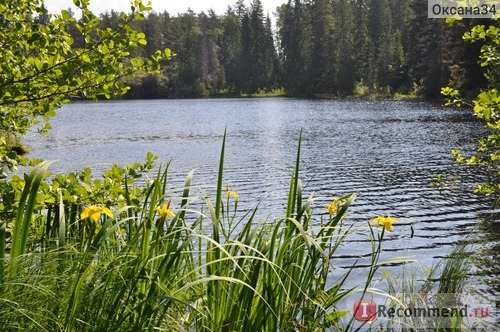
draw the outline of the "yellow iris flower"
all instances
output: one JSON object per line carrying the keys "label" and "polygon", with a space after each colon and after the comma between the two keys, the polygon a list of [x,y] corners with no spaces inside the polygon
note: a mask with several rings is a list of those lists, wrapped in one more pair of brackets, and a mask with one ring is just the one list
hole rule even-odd
{"label": "yellow iris flower", "polygon": [[106,207],[99,206],[93,205],[89,205],[82,211],[81,215],[81,219],[89,218],[96,222],[98,221],[102,213],[103,213],[109,217],[112,218],[114,217],[113,213]]}
{"label": "yellow iris flower", "polygon": [[227,185],[226,188],[225,192],[228,197],[229,198],[233,197],[234,198],[237,200],[239,198],[239,194],[234,191],[231,191],[229,187],[229,185]]}
{"label": "yellow iris flower", "polygon": [[158,207],[155,210],[159,213],[160,217],[160,218],[164,219],[168,217],[175,217],[175,215],[170,209],[170,203],[171,201],[168,202],[168,203]]}
{"label": "yellow iris flower", "polygon": [[388,216],[387,217],[383,216],[379,216],[373,219],[372,218],[372,222],[384,226],[385,230],[390,231],[391,231],[393,227],[393,223],[397,222],[398,220],[395,218]]}
{"label": "yellow iris flower", "polygon": [[[325,209],[329,211],[330,217],[334,215],[337,212],[346,204],[347,200],[348,199],[343,199],[336,197],[334,197],[334,198],[331,202],[326,204],[325,207]],[[344,217],[343,215],[342,219]]]}

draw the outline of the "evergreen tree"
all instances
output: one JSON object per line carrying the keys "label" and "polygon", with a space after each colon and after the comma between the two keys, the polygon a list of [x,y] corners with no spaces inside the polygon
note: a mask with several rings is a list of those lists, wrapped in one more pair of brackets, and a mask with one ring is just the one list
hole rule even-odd
{"label": "evergreen tree", "polygon": [[372,43],[368,31],[368,23],[369,9],[366,0],[356,0],[352,3],[353,7],[353,10],[356,14],[354,18],[354,22],[353,33],[355,37],[353,46],[354,50],[353,54],[355,66],[355,73],[356,81],[364,84],[370,86],[373,80],[373,65],[371,49],[372,49]]}
{"label": "evergreen tree", "polygon": [[444,22],[436,19],[429,20],[427,17],[427,2],[424,0],[413,0],[410,6],[414,15],[409,28],[409,38],[413,41],[408,52],[408,59],[411,78],[415,82],[421,87],[424,98],[436,98],[440,96],[440,88],[446,84],[448,80],[443,61],[443,34]]}
{"label": "evergreen tree", "polygon": [[392,45],[393,45],[392,56],[392,60],[389,66],[389,84],[393,91],[400,91],[409,92],[410,88],[409,80],[406,56],[402,41],[402,33],[398,28],[394,34]]}
{"label": "evergreen tree", "polygon": [[374,71],[375,77],[375,82],[376,86],[384,88],[389,85],[390,77],[390,68],[393,58],[393,42],[392,17],[390,8],[390,4],[388,0],[372,0],[370,3],[370,14],[369,27],[372,43],[372,55],[375,65]]}
{"label": "evergreen tree", "polygon": [[[486,81],[481,69],[475,62],[481,47],[479,43],[464,45],[461,36],[475,24],[491,24],[489,20],[461,20],[451,29],[446,28],[443,20],[427,19],[427,0],[290,0],[277,9],[277,39],[275,41],[270,16],[264,16],[261,0],[253,0],[248,7],[243,0],[239,0],[220,17],[213,12],[196,14],[192,11],[172,17],[166,12],[149,14],[143,21],[134,23],[134,28],[146,34],[147,44],[145,48],[133,51],[134,56],[146,57],[167,44],[177,56],[164,62],[161,75],[149,77],[139,71],[130,83],[135,97],[173,96],[180,97],[209,96],[225,91],[231,94],[250,93],[282,86],[288,95],[347,95],[353,92],[357,81],[371,89],[410,92],[416,85],[424,98],[439,98],[440,87],[447,84],[471,91],[484,86]],[[110,11],[101,15],[100,27],[104,30],[108,27],[120,31],[120,22],[127,14]],[[77,24],[86,25],[85,21],[73,21],[68,28],[74,40],[74,47],[85,47],[85,38],[78,34]]]}
{"label": "evergreen tree", "polygon": [[252,72],[253,66],[252,67],[253,57],[253,38],[250,20],[248,13],[244,13],[241,25],[241,47],[239,57],[239,68],[236,83],[237,90],[241,92],[251,93],[255,89],[254,78],[254,73]]}
{"label": "evergreen tree", "polygon": [[253,93],[261,89],[269,88],[274,83],[274,73],[276,69],[276,53],[273,40],[270,20],[265,19],[263,13],[263,8],[260,0],[254,0],[251,6],[250,11],[244,14],[241,25],[241,47],[239,61],[240,72],[237,85],[240,91],[247,93]]}
{"label": "evergreen tree", "polygon": [[298,0],[289,0],[288,3],[280,7],[278,19],[278,28],[280,40],[281,56],[281,60],[283,68],[282,83],[287,93],[294,94],[304,94],[308,93],[307,89],[308,81],[307,73],[309,65],[309,58],[306,54],[308,49],[304,42],[305,29],[303,25],[307,22],[304,18],[303,7],[302,3]]}
{"label": "evergreen tree", "polygon": [[[175,82],[175,95],[181,97],[192,97],[201,95],[197,92],[202,92],[202,96],[205,93],[200,85],[198,65],[198,58],[197,60],[200,39],[202,32],[199,26],[197,18],[191,10],[179,17],[180,33],[180,43],[179,48],[174,50],[177,54],[175,58],[178,64],[178,75]],[[201,89],[203,91],[197,91]]]}
{"label": "evergreen tree", "polygon": [[264,83],[263,88],[268,89],[273,88],[277,82],[277,74],[279,66],[278,61],[278,57],[276,51],[273,34],[271,19],[268,14],[265,21],[265,33],[264,56],[264,62],[265,66],[264,71]]}
{"label": "evergreen tree", "polygon": [[217,94],[223,87],[224,83],[224,75],[223,68],[220,63],[219,56],[219,48],[218,43],[220,31],[220,23],[216,14],[211,10],[208,16],[202,12],[199,16],[199,22],[202,33],[200,38],[197,61],[198,61],[199,79],[199,83],[198,84],[201,89],[200,91],[205,93],[205,96]]}
{"label": "evergreen tree", "polygon": [[157,50],[166,47],[163,38],[162,26],[162,22],[160,17],[156,12],[151,12],[143,22],[141,30],[145,33],[147,42],[145,46],[145,50],[146,56],[150,56]]}
{"label": "evergreen tree", "polygon": [[250,77],[251,83],[251,89],[247,92],[255,92],[260,89],[264,88],[269,85],[270,77],[270,71],[273,65],[273,57],[274,49],[271,30],[268,32],[265,25],[265,21],[262,4],[260,0],[254,0],[251,6],[250,23],[250,30],[251,36],[250,40],[251,44],[251,59],[250,66],[252,73]]}
{"label": "evergreen tree", "polygon": [[237,0],[234,6],[236,15],[242,20],[245,14],[248,12],[245,4],[244,0]]}
{"label": "evergreen tree", "polygon": [[312,29],[312,49],[310,77],[313,87],[313,94],[320,94],[331,93],[336,91],[335,82],[335,61],[334,52],[335,46],[333,36],[335,28],[332,4],[329,0],[314,0],[311,7]]}
{"label": "evergreen tree", "polygon": [[463,91],[468,95],[475,95],[483,88],[487,86],[487,80],[481,67],[476,61],[481,52],[482,43],[464,43],[462,36],[467,32],[471,30],[473,26],[480,25],[490,26],[493,22],[488,19],[468,19],[466,20],[455,21],[453,25],[446,28],[444,32],[446,43],[443,52],[443,58],[444,64],[449,72],[449,80],[447,84]]}
{"label": "evergreen tree", "polygon": [[337,81],[336,86],[340,94],[344,95],[351,94],[353,91],[356,79],[355,60],[354,55],[356,51],[354,48],[354,41],[355,37],[353,24],[354,20],[352,8],[347,0],[336,0],[334,3],[334,8],[337,19],[335,22],[335,34],[334,39],[337,46],[335,50],[335,63],[337,64],[337,68],[335,77]]}
{"label": "evergreen tree", "polygon": [[238,77],[239,73],[241,41],[241,22],[239,17],[232,8],[229,7],[224,16],[221,20],[222,32],[220,39],[220,58],[225,74],[225,79],[226,87],[231,94],[237,92],[239,85]]}

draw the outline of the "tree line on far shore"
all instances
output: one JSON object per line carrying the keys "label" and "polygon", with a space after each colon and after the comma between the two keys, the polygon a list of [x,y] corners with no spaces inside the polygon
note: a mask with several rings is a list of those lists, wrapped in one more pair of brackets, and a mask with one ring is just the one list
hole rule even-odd
{"label": "tree line on far shore", "polygon": [[[229,6],[224,15],[218,15],[212,11],[197,13],[190,11],[173,17],[167,12],[150,12],[143,21],[135,22],[137,30],[146,33],[147,45],[134,56],[149,57],[158,49],[170,48],[176,56],[164,63],[160,74],[137,73],[125,82],[132,87],[125,98],[178,98],[224,96],[237,96],[281,89],[288,96],[323,97],[377,95],[388,96],[398,93],[429,99],[439,98],[441,87],[450,85],[473,94],[486,84],[482,69],[477,63],[481,45],[462,42],[462,35],[473,26],[480,24],[493,24],[493,20],[464,19],[449,27],[443,19],[427,19],[427,0],[290,0],[277,8],[275,13],[264,13],[261,0],[253,0],[248,4],[242,0],[238,0],[233,6]],[[116,28],[122,13],[111,11],[100,15],[101,26]],[[84,42],[80,35],[74,34],[75,45],[81,47]],[[272,14],[276,19],[276,25],[272,25]]]}

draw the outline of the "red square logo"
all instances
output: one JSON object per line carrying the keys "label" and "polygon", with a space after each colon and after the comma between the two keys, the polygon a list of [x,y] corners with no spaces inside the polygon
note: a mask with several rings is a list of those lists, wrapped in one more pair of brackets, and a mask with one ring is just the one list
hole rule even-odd
{"label": "red square logo", "polygon": [[359,321],[372,321],[376,319],[377,311],[376,303],[372,300],[359,300],[354,303],[354,318]]}

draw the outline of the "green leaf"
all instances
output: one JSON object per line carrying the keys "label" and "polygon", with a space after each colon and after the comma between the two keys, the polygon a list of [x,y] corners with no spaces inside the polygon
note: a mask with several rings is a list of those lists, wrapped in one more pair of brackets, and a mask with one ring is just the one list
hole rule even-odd
{"label": "green leaf", "polygon": [[137,57],[136,58],[132,58],[131,61],[132,65],[135,67],[139,67],[143,66],[144,62],[145,61],[141,58]]}
{"label": "green leaf", "polygon": [[63,20],[70,20],[71,18],[71,17],[70,13],[66,10],[62,10],[61,13]]}

